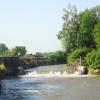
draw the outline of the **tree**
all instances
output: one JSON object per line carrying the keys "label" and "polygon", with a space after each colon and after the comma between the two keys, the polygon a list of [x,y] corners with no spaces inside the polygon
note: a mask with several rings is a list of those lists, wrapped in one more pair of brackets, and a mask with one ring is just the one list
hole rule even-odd
{"label": "tree", "polygon": [[62,28],[62,30],[58,33],[57,37],[59,38],[57,39],[60,39],[64,48],[67,52],[71,52],[72,51],[76,48],[77,48],[78,44],[78,40],[77,35],[79,31],[79,24],[77,10],[75,6],[72,6],[69,4],[67,9],[64,9],[64,13],[65,13],[63,17],[64,22]]}
{"label": "tree", "polygon": [[12,56],[15,57],[20,57],[25,55],[26,53],[27,52],[25,47],[23,46],[17,46],[13,49],[12,50]]}
{"label": "tree", "polygon": [[57,52],[52,52],[44,53],[43,55],[44,57],[49,59],[50,61],[51,59],[52,64],[61,64],[66,63],[66,52],[62,51],[55,51]]}
{"label": "tree", "polygon": [[65,50],[66,48],[66,51],[70,53],[71,52],[78,48],[84,48],[84,47],[88,48],[92,49],[90,48],[94,48],[96,47],[95,44],[92,32],[93,32],[94,27],[99,21],[100,23],[100,6],[96,6],[96,7],[90,9],[86,9],[86,10],[80,13],[77,13],[77,10],[75,6],[68,5],[68,8],[64,10],[65,13],[63,17],[64,24],[63,22],[62,30],[58,33],[57,37],[58,35],[58,39],[60,39],[64,48]]}
{"label": "tree", "polygon": [[66,52],[62,51],[57,51],[53,54],[55,54],[55,58],[57,63],[62,64],[62,63],[66,63],[66,56],[67,56]]}
{"label": "tree", "polygon": [[100,49],[100,22],[97,24],[96,24],[94,29],[93,32],[94,42],[95,40],[96,44],[97,49]]}
{"label": "tree", "polygon": [[0,54],[1,56],[3,52],[8,51],[8,47],[3,43],[1,43],[0,46]]}
{"label": "tree", "polygon": [[79,34],[80,40],[80,47],[85,47],[94,48],[95,46],[92,34],[92,31],[94,27],[97,22],[95,13],[90,9],[89,11],[88,9],[83,12],[79,14],[80,29],[80,36]]}

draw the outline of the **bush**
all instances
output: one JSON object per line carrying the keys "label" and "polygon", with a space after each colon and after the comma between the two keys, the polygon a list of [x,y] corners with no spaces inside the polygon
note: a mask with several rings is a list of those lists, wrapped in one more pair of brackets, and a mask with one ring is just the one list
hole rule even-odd
{"label": "bush", "polygon": [[93,51],[87,54],[85,59],[86,65],[88,65],[89,68],[96,69],[100,69],[100,51]]}
{"label": "bush", "polygon": [[69,54],[67,61],[68,61],[68,64],[72,64],[76,59],[80,58],[80,56],[84,57],[88,51],[88,49],[84,48],[80,48],[73,51],[73,52]]}

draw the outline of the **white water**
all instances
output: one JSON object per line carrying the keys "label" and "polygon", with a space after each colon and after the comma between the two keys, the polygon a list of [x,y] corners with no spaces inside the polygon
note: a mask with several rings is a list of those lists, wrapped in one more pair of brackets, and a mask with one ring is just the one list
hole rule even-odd
{"label": "white water", "polygon": [[62,65],[54,65],[52,66],[46,66],[40,67],[33,69],[25,75],[22,77],[43,77],[41,78],[46,77],[92,77],[94,76],[86,75],[81,75],[79,71],[75,71],[75,70],[71,72],[71,70],[74,70],[66,66]]}
{"label": "white water", "polygon": [[[62,72],[55,72],[51,71],[47,73],[42,73],[44,72],[40,73],[39,73],[35,71],[31,72],[30,72],[26,75],[24,76],[27,77],[90,77],[90,75],[80,75],[79,71],[78,73],[77,71],[72,74],[70,74],[67,72],[66,71]],[[93,77],[92,75],[91,77]]]}

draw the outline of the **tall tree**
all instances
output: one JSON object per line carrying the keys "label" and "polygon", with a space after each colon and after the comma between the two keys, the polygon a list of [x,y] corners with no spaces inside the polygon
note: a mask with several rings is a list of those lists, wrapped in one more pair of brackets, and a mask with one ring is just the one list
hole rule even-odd
{"label": "tall tree", "polygon": [[94,12],[96,17],[97,23],[94,28],[93,30],[93,34],[94,40],[96,44],[96,48],[99,49],[100,49],[100,6],[97,6],[91,9],[92,11],[93,12]]}
{"label": "tall tree", "polygon": [[77,34],[79,31],[79,24],[77,10],[75,6],[72,6],[69,4],[67,9],[64,9],[64,13],[65,13],[63,17],[63,21],[64,21],[62,28],[62,30],[58,33],[57,37],[59,38],[57,39],[60,39],[63,45],[64,49],[66,49],[67,52],[71,52],[72,51],[76,48],[77,48],[78,43]]}
{"label": "tall tree", "polygon": [[80,13],[79,17],[80,27],[80,36],[79,34],[80,40],[80,46],[83,47],[84,46],[85,47],[94,48],[95,46],[93,39],[92,32],[94,27],[97,22],[96,16],[94,12],[92,11],[90,10],[92,9],[88,10],[88,9],[84,11],[85,12]]}
{"label": "tall tree", "polygon": [[94,48],[96,47],[95,44],[93,37],[93,34],[92,33],[95,25],[99,22],[100,22],[100,6],[95,7],[91,9],[86,9],[85,11],[78,14],[77,11],[76,7],[74,6],[68,5],[68,8],[66,9],[64,9],[65,15],[64,13],[63,20],[64,22],[61,30],[58,34],[57,37],[58,35],[58,39],[60,39],[63,45],[64,49],[66,49],[67,52],[71,52],[76,49],[79,48],[85,48],[83,47],[90,48]]}

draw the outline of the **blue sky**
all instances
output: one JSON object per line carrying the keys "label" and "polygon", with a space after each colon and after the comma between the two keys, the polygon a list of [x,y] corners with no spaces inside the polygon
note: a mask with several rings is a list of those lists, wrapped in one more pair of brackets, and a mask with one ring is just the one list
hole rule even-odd
{"label": "blue sky", "polygon": [[76,5],[77,9],[80,11],[82,11],[87,8],[95,7],[96,5],[100,5],[100,0],[0,0],[0,43],[4,43],[10,48],[12,48],[17,45],[23,45],[27,47],[28,53],[35,53],[36,51],[40,52],[53,51],[60,50],[62,47],[60,41],[58,41],[56,35],[59,31],[61,29],[62,25],[63,22],[61,18],[63,14],[63,8],[66,8],[68,4],[68,3]]}

